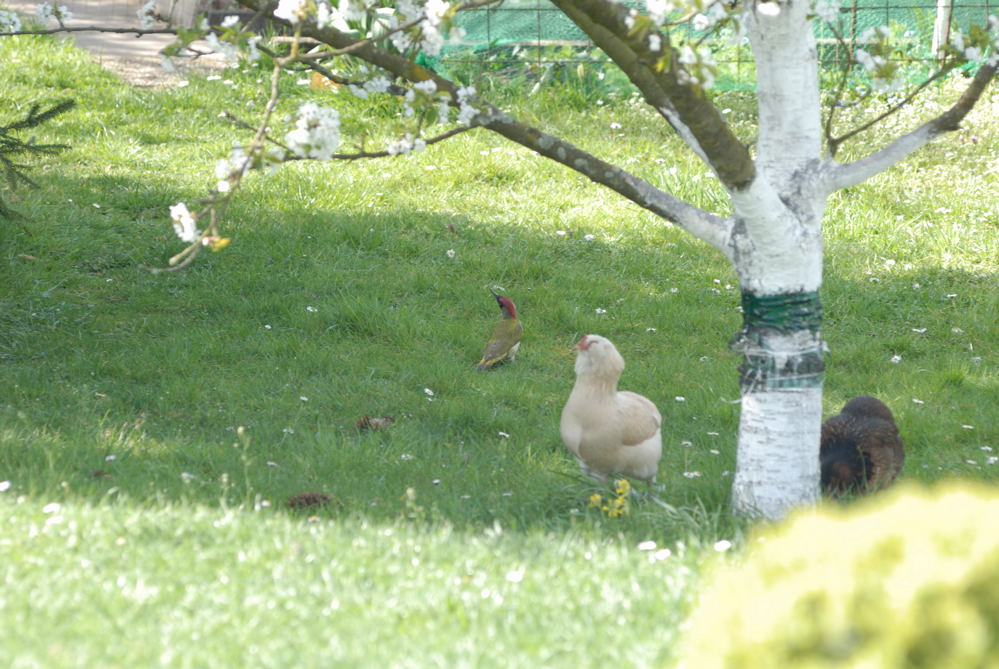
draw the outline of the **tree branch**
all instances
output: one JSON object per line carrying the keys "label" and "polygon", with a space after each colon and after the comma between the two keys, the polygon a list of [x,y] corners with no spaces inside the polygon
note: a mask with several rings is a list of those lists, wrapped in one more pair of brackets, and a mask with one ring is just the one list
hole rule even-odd
{"label": "tree branch", "polygon": [[484,126],[523,146],[529,148],[550,159],[560,163],[596,182],[611,189],[647,210],[679,225],[691,234],[706,242],[727,255],[731,252],[728,243],[731,230],[731,221],[714,215],[691,205],[661,190],[644,180],[577,147],[566,141],[516,121],[499,111]]}
{"label": "tree branch", "polygon": [[651,31],[629,29],[626,20],[630,10],[622,4],[609,0],[551,0],[556,6],[594,41],[622,70],[639,89],[648,103],[659,112],[718,175],[720,181],[730,190],[745,189],[755,179],[755,167],[748,149],[733,133],[719,112],[698,87],[682,83],[678,79],[678,54],[670,44],[668,35],[658,31],[659,49],[653,50],[650,40]]}
{"label": "tree branch", "polygon": [[[354,85],[362,85],[366,82],[362,80],[352,80],[338,75],[311,59],[304,58],[300,61],[306,69],[311,70],[321,75],[337,85],[349,86]],[[404,95],[406,91],[404,88],[394,84],[390,84],[386,92],[392,95],[399,96]],[[276,52],[267,47],[262,45],[257,45],[258,50],[272,58],[277,59],[280,57]],[[340,54],[332,53],[324,53],[324,57],[333,57]]]}
{"label": "tree branch", "polygon": [[838,164],[833,161],[827,161],[831,165],[823,184],[827,193],[860,183],[885,170],[945,132],[957,130],[960,123],[976,104],[986,88],[995,76],[997,69],[996,65],[982,65],[961,97],[948,110],[899,138],[878,152],[851,163]]}
{"label": "tree branch", "polygon": [[834,155],[842,143],[874,126],[906,106],[921,92],[934,81],[946,75],[952,68],[939,70],[912,90],[904,99],[873,119],[849,131],[838,137],[831,137],[831,113],[827,129],[827,138],[830,155]]}
{"label": "tree branch", "polygon": [[[676,224],[725,253],[729,253],[728,240],[730,225],[729,220],[708,213],[660,190],[651,184],[578,148],[566,141],[516,121],[493,105],[479,102],[480,112],[470,125],[486,128],[562,164],[596,182],[608,187],[644,208]],[[453,105],[457,105],[459,87],[453,82],[428,69],[414,63],[405,57],[379,47],[368,40],[361,40],[328,26],[319,30],[313,23],[302,23],[301,34],[329,45],[340,52],[346,52],[408,81],[417,83],[433,79],[438,90],[450,93]],[[268,0],[238,0],[242,5],[256,9],[265,4]]]}
{"label": "tree branch", "polygon": [[62,27],[49,29],[27,30],[12,32],[0,32],[0,37],[16,36],[21,35],[48,35],[60,33],[87,32],[119,33],[128,34],[135,34],[137,38],[144,35],[155,34],[166,34],[177,35],[177,30],[172,28],[154,29],[124,28],[117,28],[102,26],[74,26],[70,27]]}

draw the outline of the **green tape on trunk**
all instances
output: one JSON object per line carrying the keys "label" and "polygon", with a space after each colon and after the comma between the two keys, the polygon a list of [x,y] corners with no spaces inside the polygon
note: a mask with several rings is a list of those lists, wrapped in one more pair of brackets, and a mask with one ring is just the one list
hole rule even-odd
{"label": "green tape on trunk", "polygon": [[803,292],[761,296],[742,291],[742,304],[745,330],[762,327],[787,332],[806,329],[816,333],[821,328],[822,316],[822,307],[818,292]]}
{"label": "green tape on trunk", "polygon": [[[820,387],[823,379],[824,361],[818,336],[822,322],[822,308],[818,292],[806,292],[761,296],[743,291],[742,302],[744,321],[743,329],[732,343],[732,349],[743,353],[744,361],[740,368],[743,392],[766,390]],[[816,337],[816,350],[794,355],[773,351],[768,344],[768,333],[789,334],[806,330]]]}

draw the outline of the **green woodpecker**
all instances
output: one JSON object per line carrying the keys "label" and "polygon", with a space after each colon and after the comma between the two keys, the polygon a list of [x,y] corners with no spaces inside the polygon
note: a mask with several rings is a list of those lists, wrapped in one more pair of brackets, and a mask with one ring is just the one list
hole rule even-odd
{"label": "green woodpecker", "polygon": [[514,304],[509,298],[498,294],[490,288],[490,292],[496,300],[502,313],[502,318],[496,325],[485,347],[482,357],[477,366],[477,370],[488,370],[504,360],[513,360],[519,347],[523,332],[523,327],[517,316]]}

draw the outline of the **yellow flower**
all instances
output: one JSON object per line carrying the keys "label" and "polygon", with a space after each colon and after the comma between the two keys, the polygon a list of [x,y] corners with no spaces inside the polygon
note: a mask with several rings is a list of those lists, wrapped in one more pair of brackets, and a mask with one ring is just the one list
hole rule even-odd
{"label": "yellow flower", "polygon": [[602,497],[600,493],[595,493],[589,497],[589,508],[599,507],[602,501]]}

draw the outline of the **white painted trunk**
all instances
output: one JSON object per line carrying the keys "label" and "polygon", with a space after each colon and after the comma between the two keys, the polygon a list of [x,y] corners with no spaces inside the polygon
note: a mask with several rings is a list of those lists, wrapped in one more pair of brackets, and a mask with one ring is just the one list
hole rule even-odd
{"label": "white painted trunk", "polygon": [[[819,497],[819,445],[822,403],[821,371],[815,379],[813,373],[805,374],[803,379],[793,379],[793,373],[770,379],[770,384],[793,384],[789,387],[744,387],[742,396],[736,473],[733,485],[733,508],[740,514],[776,519],[792,508],[815,503]],[[803,346],[788,346],[787,337],[775,335],[766,348],[800,349],[795,355],[805,354],[808,347],[821,344],[804,337]],[[803,387],[793,387],[800,380]]]}
{"label": "white painted trunk", "polygon": [[778,15],[748,9],[747,25],[757,64],[760,128],[756,160],[757,178],[749,188],[731,194],[736,222],[731,239],[733,261],[741,282],[745,300],[777,299],[777,308],[749,311],[736,349],[743,353],[742,394],[736,473],[733,485],[733,507],[736,513],[777,519],[795,507],[814,504],[819,494],[819,444],[822,404],[822,343],[819,316],[808,320],[780,317],[779,295],[816,305],[822,274],[821,220],[827,193],[820,187],[821,135],[817,58],[814,41],[807,17],[808,2],[780,2]]}

